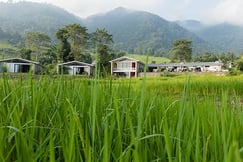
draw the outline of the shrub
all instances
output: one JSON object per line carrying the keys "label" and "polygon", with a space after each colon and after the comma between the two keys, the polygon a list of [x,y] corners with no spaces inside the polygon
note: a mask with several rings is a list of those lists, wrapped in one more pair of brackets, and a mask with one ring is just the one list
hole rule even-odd
{"label": "shrub", "polygon": [[235,68],[230,68],[229,71],[229,75],[233,76],[241,74],[241,71]]}

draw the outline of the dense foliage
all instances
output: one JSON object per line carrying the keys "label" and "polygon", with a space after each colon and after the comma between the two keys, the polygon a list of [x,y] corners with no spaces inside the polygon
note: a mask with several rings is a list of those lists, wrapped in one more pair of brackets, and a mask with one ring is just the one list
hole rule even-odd
{"label": "dense foliage", "polygon": [[5,75],[0,81],[0,115],[0,159],[7,162],[14,161],[84,161],[88,162],[93,161],[170,161],[239,161],[243,160],[242,148],[243,144],[242,137],[243,132],[242,107],[243,84],[242,77],[222,77],[209,76],[162,78],[142,80],[89,80],[78,78],[68,78],[61,76],[57,78],[37,78],[33,80],[32,76],[26,78],[22,77],[12,80]]}
{"label": "dense foliage", "polygon": [[169,52],[172,47],[172,42],[178,39],[189,39],[193,41],[192,46],[194,51],[199,53],[214,49],[214,48],[191,32],[189,32],[175,23],[166,20],[156,15],[151,14],[146,12],[132,11],[127,10],[123,8],[118,8],[106,14],[91,17],[84,21],[85,25],[91,30],[95,30],[97,27],[101,28],[105,28],[114,36],[115,48],[116,49],[128,51],[128,53],[135,53],[146,54],[146,51],[149,47],[151,50],[151,55],[162,56],[169,56]]}
{"label": "dense foliage", "polygon": [[[184,28],[196,34],[203,39],[211,44],[217,49],[222,52],[222,51],[227,52],[233,52],[238,54],[242,53],[242,48],[243,36],[242,38],[243,32],[243,27],[240,25],[225,23],[218,24],[214,25],[208,25],[204,24],[201,22],[193,20],[186,20],[184,21],[177,21],[178,24]],[[215,51],[207,51],[210,52],[217,52]]]}
{"label": "dense foliage", "polygon": [[[51,38],[52,42],[56,43],[57,41],[55,34],[59,29],[70,24],[78,24],[87,28],[89,34],[90,33],[95,32],[97,28],[103,29],[104,28],[112,35],[114,40],[113,49],[118,52],[145,54],[147,49],[151,49],[151,55],[169,57],[172,47],[173,49],[172,42],[178,39],[187,39],[192,41],[192,51],[194,57],[199,56],[207,52],[212,53],[233,52],[237,54],[241,54],[242,36],[243,31],[242,27],[228,24],[222,24],[214,26],[204,26],[200,22],[190,21],[189,25],[180,26],[175,22],[170,22],[158,16],[146,12],[136,11],[130,11],[123,8],[119,8],[102,15],[92,16],[82,20],[64,10],[49,4],[43,3],[22,2],[14,3],[6,3],[0,2],[0,54],[3,55],[12,56],[18,54],[20,49],[24,48],[24,36],[26,33],[35,32],[44,33]],[[83,54],[79,57],[84,58],[86,54]]]}
{"label": "dense foliage", "polygon": [[63,9],[57,7],[46,3],[39,3],[27,2],[21,1],[23,2],[13,3],[6,3],[0,2],[0,16],[1,28],[2,28],[7,31],[12,32],[17,32],[23,35],[24,33],[31,32],[43,32],[50,36],[54,39],[54,34],[58,28],[71,23],[81,23],[81,22],[80,18],[74,16]]}
{"label": "dense foliage", "polygon": [[191,42],[192,44],[191,40],[181,39],[179,40],[177,40],[173,42],[173,48],[171,52],[171,56],[172,62],[187,62],[191,61],[192,57],[192,53]]}
{"label": "dense foliage", "polygon": [[[97,28],[106,29],[109,33],[113,35],[114,43],[113,47],[117,51],[124,51],[130,53],[134,53],[145,54],[148,47],[151,48],[151,55],[160,56],[169,56],[169,52],[172,47],[171,43],[177,39],[181,39],[184,38],[192,40],[193,51],[200,54],[202,52],[213,50],[213,47],[192,33],[179,26],[175,23],[167,21],[158,16],[149,13],[136,11],[130,12],[123,8],[119,8],[107,13],[102,16],[95,16],[82,20],[57,7],[47,4],[42,3],[20,2],[18,3],[0,3],[0,16],[1,28],[8,33],[17,33],[22,36],[26,33],[31,32],[42,32],[46,34],[54,41],[56,41],[55,34],[57,30],[69,24],[81,24],[81,26],[85,26],[90,32],[94,32]],[[18,42],[18,40],[13,40]]]}
{"label": "dense foliage", "polygon": [[98,29],[94,32],[92,33],[88,33],[86,27],[84,27],[78,24],[70,24],[58,30],[56,34],[56,37],[60,42],[57,48],[59,56],[59,60],[64,62],[76,60],[76,61],[80,61],[88,63],[92,63],[91,53],[97,53],[98,57],[94,59],[98,62],[97,63],[101,65],[101,67],[105,67],[107,71],[108,70],[107,68],[109,64],[109,62],[112,58],[113,54],[113,51],[111,47],[110,47],[113,42],[113,40],[112,35],[108,33],[105,29]]}
{"label": "dense foliage", "polygon": [[199,31],[197,31],[197,34],[205,40],[216,46],[222,50],[220,51],[233,52],[239,54],[243,52],[242,48],[243,36],[242,38],[243,32],[243,27],[235,25],[224,23],[222,24],[221,24],[205,28]]}

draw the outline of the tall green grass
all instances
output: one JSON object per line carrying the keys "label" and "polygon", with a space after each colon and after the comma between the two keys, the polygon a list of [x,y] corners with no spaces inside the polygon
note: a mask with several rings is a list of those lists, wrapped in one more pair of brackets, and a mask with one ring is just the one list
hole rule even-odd
{"label": "tall green grass", "polygon": [[113,80],[85,79],[60,76],[56,78],[41,77],[33,79],[32,76],[25,78],[14,79],[4,76],[0,81],[0,161],[97,161],[173,161],[196,161],[200,162],[215,161],[243,161],[243,121],[242,106],[243,82],[241,77],[230,77],[194,76],[182,76],[171,78],[147,78],[145,82],[143,79],[125,79]]}

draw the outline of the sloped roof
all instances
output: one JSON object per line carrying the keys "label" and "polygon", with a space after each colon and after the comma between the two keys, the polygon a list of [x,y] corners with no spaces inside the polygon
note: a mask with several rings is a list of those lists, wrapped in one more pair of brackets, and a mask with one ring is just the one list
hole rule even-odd
{"label": "sloped roof", "polygon": [[92,64],[90,64],[78,61],[69,61],[71,62],[66,62],[58,64],[58,66],[66,65],[67,66],[95,66]]}
{"label": "sloped roof", "polygon": [[0,62],[15,63],[25,63],[36,64],[40,65],[39,64],[38,62],[31,61],[26,59],[15,57],[17,58],[11,58],[0,60]]}
{"label": "sloped roof", "polygon": [[136,61],[141,63],[144,64],[144,63],[140,61],[130,57],[124,56],[117,58],[110,61],[108,62],[114,62],[126,60]]}

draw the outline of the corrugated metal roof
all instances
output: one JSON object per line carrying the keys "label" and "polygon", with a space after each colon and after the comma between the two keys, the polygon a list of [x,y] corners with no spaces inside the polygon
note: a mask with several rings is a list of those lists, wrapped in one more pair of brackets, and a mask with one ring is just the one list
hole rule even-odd
{"label": "corrugated metal roof", "polygon": [[215,62],[196,62],[180,63],[170,63],[154,64],[149,64],[148,67],[170,67],[177,66],[175,67],[183,66],[187,66],[189,67],[196,66],[194,67],[199,66],[221,66],[224,64],[222,63],[221,63],[217,61]]}
{"label": "corrugated metal roof", "polygon": [[74,65],[87,66],[95,66],[92,64],[90,64],[78,61],[69,61],[71,62],[66,62],[58,64],[58,66],[65,65],[69,65],[70,66]]}
{"label": "corrugated metal roof", "polygon": [[15,57],[17,58],[11,58],[0,60],[0,62],[16,63],[25,63],[38,64],[39,66],[39,63],[37,62],[31,61],[26,59]]}

